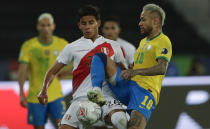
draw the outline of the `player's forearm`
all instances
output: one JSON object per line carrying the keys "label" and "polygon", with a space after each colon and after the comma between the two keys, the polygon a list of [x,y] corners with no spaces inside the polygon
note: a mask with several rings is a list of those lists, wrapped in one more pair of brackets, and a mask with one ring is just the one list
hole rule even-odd
{"label": "player's forearm", "polygon": [[55,76],[64,66],[63,64],[60,64],[56,61],[46,74],[44,80],[42,90],[47,91],[48,86],[49,87]]}
{"label": "player's forearm", "polygon": [[150,76],[161,75],[165,75],[166,71],[167,68],[165,67],[168,67],[163,64],[159,64],[155,66],[150,68],[140,69],[134,70],[134,74],[137,75]]}
{"label": "player's forearm", "polygon": [[46,74],[46,75],[44,79],[42,90],[47,91],[48,86],[49,87],[55,76],[55,73],[54,72],[49,70]]}
{"label": "player's forearm", "polygon": [[26,79],[27,73],[27,65],[25,64],[21,64],[19,65],[18,78],[19,87],[20,91],[20,95],[24,95],[24,89],[23,86],[24,88],[24,83]]}

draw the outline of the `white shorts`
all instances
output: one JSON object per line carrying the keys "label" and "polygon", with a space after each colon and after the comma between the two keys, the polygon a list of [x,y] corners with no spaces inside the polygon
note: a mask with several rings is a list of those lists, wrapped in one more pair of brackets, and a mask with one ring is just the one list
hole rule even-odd
{"label": "white shorts", "polygon": [[[70,106],[66,112],[63,118],[62,119],[61,124],[64,124],[69,125],[76,128],[83,129],[84,129],[83,125],[82,124],[77,118],[76,114],[78,107],[79,109],[79,104],[83,101],[85,101],[89,99],[85,97],[80,97],[82,98],[78,98],[74,100],[73,100]],[[102,117],[101,121],[103,122],[98,122],[93,125],[98,126],[103,126],[105,125],[104,118],[104,117],[109,114],[108,113],[115,109],[124,109],[122,105],[119,101],[114,99],[115,98],[110,99],[109,97],[109,101],[108,99],[106,103],[102,108]]]}

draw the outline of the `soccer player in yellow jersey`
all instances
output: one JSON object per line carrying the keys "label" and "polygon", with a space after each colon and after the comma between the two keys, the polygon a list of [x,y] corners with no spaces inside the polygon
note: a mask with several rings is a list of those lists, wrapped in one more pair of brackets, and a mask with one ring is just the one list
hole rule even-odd
{"label": "soccer player in yellow jersey", "polygon": [[[42,83],[46,72],[55,61],[57,57],[61,51],[68,43],[67,41],[62,38],[53,35],[53,30],[54,32],[55,26],[54,21],[52,15],[48,13],[42,13],[38,18],[37,28],[39,35],[24,42],[21,48],[19,59],[19,75],[18,79],[20,90],[20,103],[22,107],[28,107],[28,123],[33,125],[35,129],[43,129],[47,119],[48,112],[57,123],[62,118],[65,112],[65,104],[63,100],[63,97],[61,89],[61,85],[58,79],[56,78],[52,81],[51,86],[48,90],[48,99],[49,103],[45,106],[43,106],[38,102],[37,96],[42,87]],[[26,79],[27,73],[29,73],[29,89],[27,99],[24,94],[23,86]]]}
{"label": "soccer player in yellow jersey", "polygon": [[127,105],[127,112],[130,113],[131,117],[128,125],[128,129],[144,129],[149,119],[151,114],[155,107],[158,103],[161,89],[162,81],[164,77],[167,70],[168,64],[171,58],[172,52],[172,48],[171,43],[169,39],[162,31],[162,27],[164,23],[165,13],[163,9],[157,5],[153,4],[148,4],[143,7],[143,10],[140,16],[140,20],[139,24],[141,31],[145,38],[141,40],[140,44],[135,54],[134,59],[134,65],[133,69],[121,70],[118,65],[117,65],[103,53],[99,53],[94,56],[92,60],[91,68],[91,72],[92,84],[94,88],[88,92],[88,98],[92,101],[97,103],[99,99],[102,100],[101,89],[102,82],[105,80],[105,75],[108,80],[112,91],[121,102]]}

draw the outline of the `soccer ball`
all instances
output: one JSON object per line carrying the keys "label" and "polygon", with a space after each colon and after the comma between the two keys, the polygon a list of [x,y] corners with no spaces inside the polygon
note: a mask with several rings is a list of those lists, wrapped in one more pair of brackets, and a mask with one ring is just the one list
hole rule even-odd
{"label": "soccer ball", "polygon": [[88,125],[96,123],[101,117],[101,107],[95,103],[94,103],[90,101],[84,101],[80,103],[77,110],[76,114],[79,121],[86,125]]}

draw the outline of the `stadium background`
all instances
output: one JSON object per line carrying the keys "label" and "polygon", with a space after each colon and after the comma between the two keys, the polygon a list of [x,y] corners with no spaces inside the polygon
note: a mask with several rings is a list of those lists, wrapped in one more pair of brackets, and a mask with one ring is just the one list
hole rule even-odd
{"label": "stadium background", "polygon": [[[34,1],[2,1],[0,5],[0,12],[1,16],[0,25],[0,39],[1,43],[0,52],[0,102],[1,104],[0,109],[1,113],[0,118],[0,129],[30,128],[26,124],[26,110],[21,108],[19,105],[18,90],[16,85],[18,64],[17,61],[21,44],[26,40],[37,35],[35,27],[36,26],[37,18],[41,13],[46,12],[52,13],[54,17],[56,25],[55,35],[62,37],[71,42],[80,37],[81,33],[77,27],[77,11],[80,6],[86,4],[91,4],[96,5],[100,8],[102,21],[106,16],[118,16],[121,22],[122,31],[120,37],[132,43],[137,47],[142,36],[141,37],[138,25],[139,19],[139,15],[143,6],[148,3],[155,3],[160,5],[166,12],[166,19],[163,31],[171,39],[173,47],[173,55],[171,63],[170,63],[167,75],[169,79],[173,76],[173,79],[183,79],[179,77],[196,75],[196,77],[191,80],[198,80],[193,83],[192,84],[190,80],[188,84],[172,84],[168,83],[170,86],[163,87],[160,102],[149,123],[147,129],[195,129],[210,128],[210,120],[209,122],[210,110],[209,100],[210,88],[209,78],[210,70],[210,34],[210,0],[134,0],[130,1],[126,0],[93,0],[89,1],[85,0],[71,0],[67,1],[44,1],[40,2]],[[204,79],[199,80],[199,79],[199,76]],[[206,82],[201,84],[198,82]],[[15,111],[20,111],[19,114]]]}

